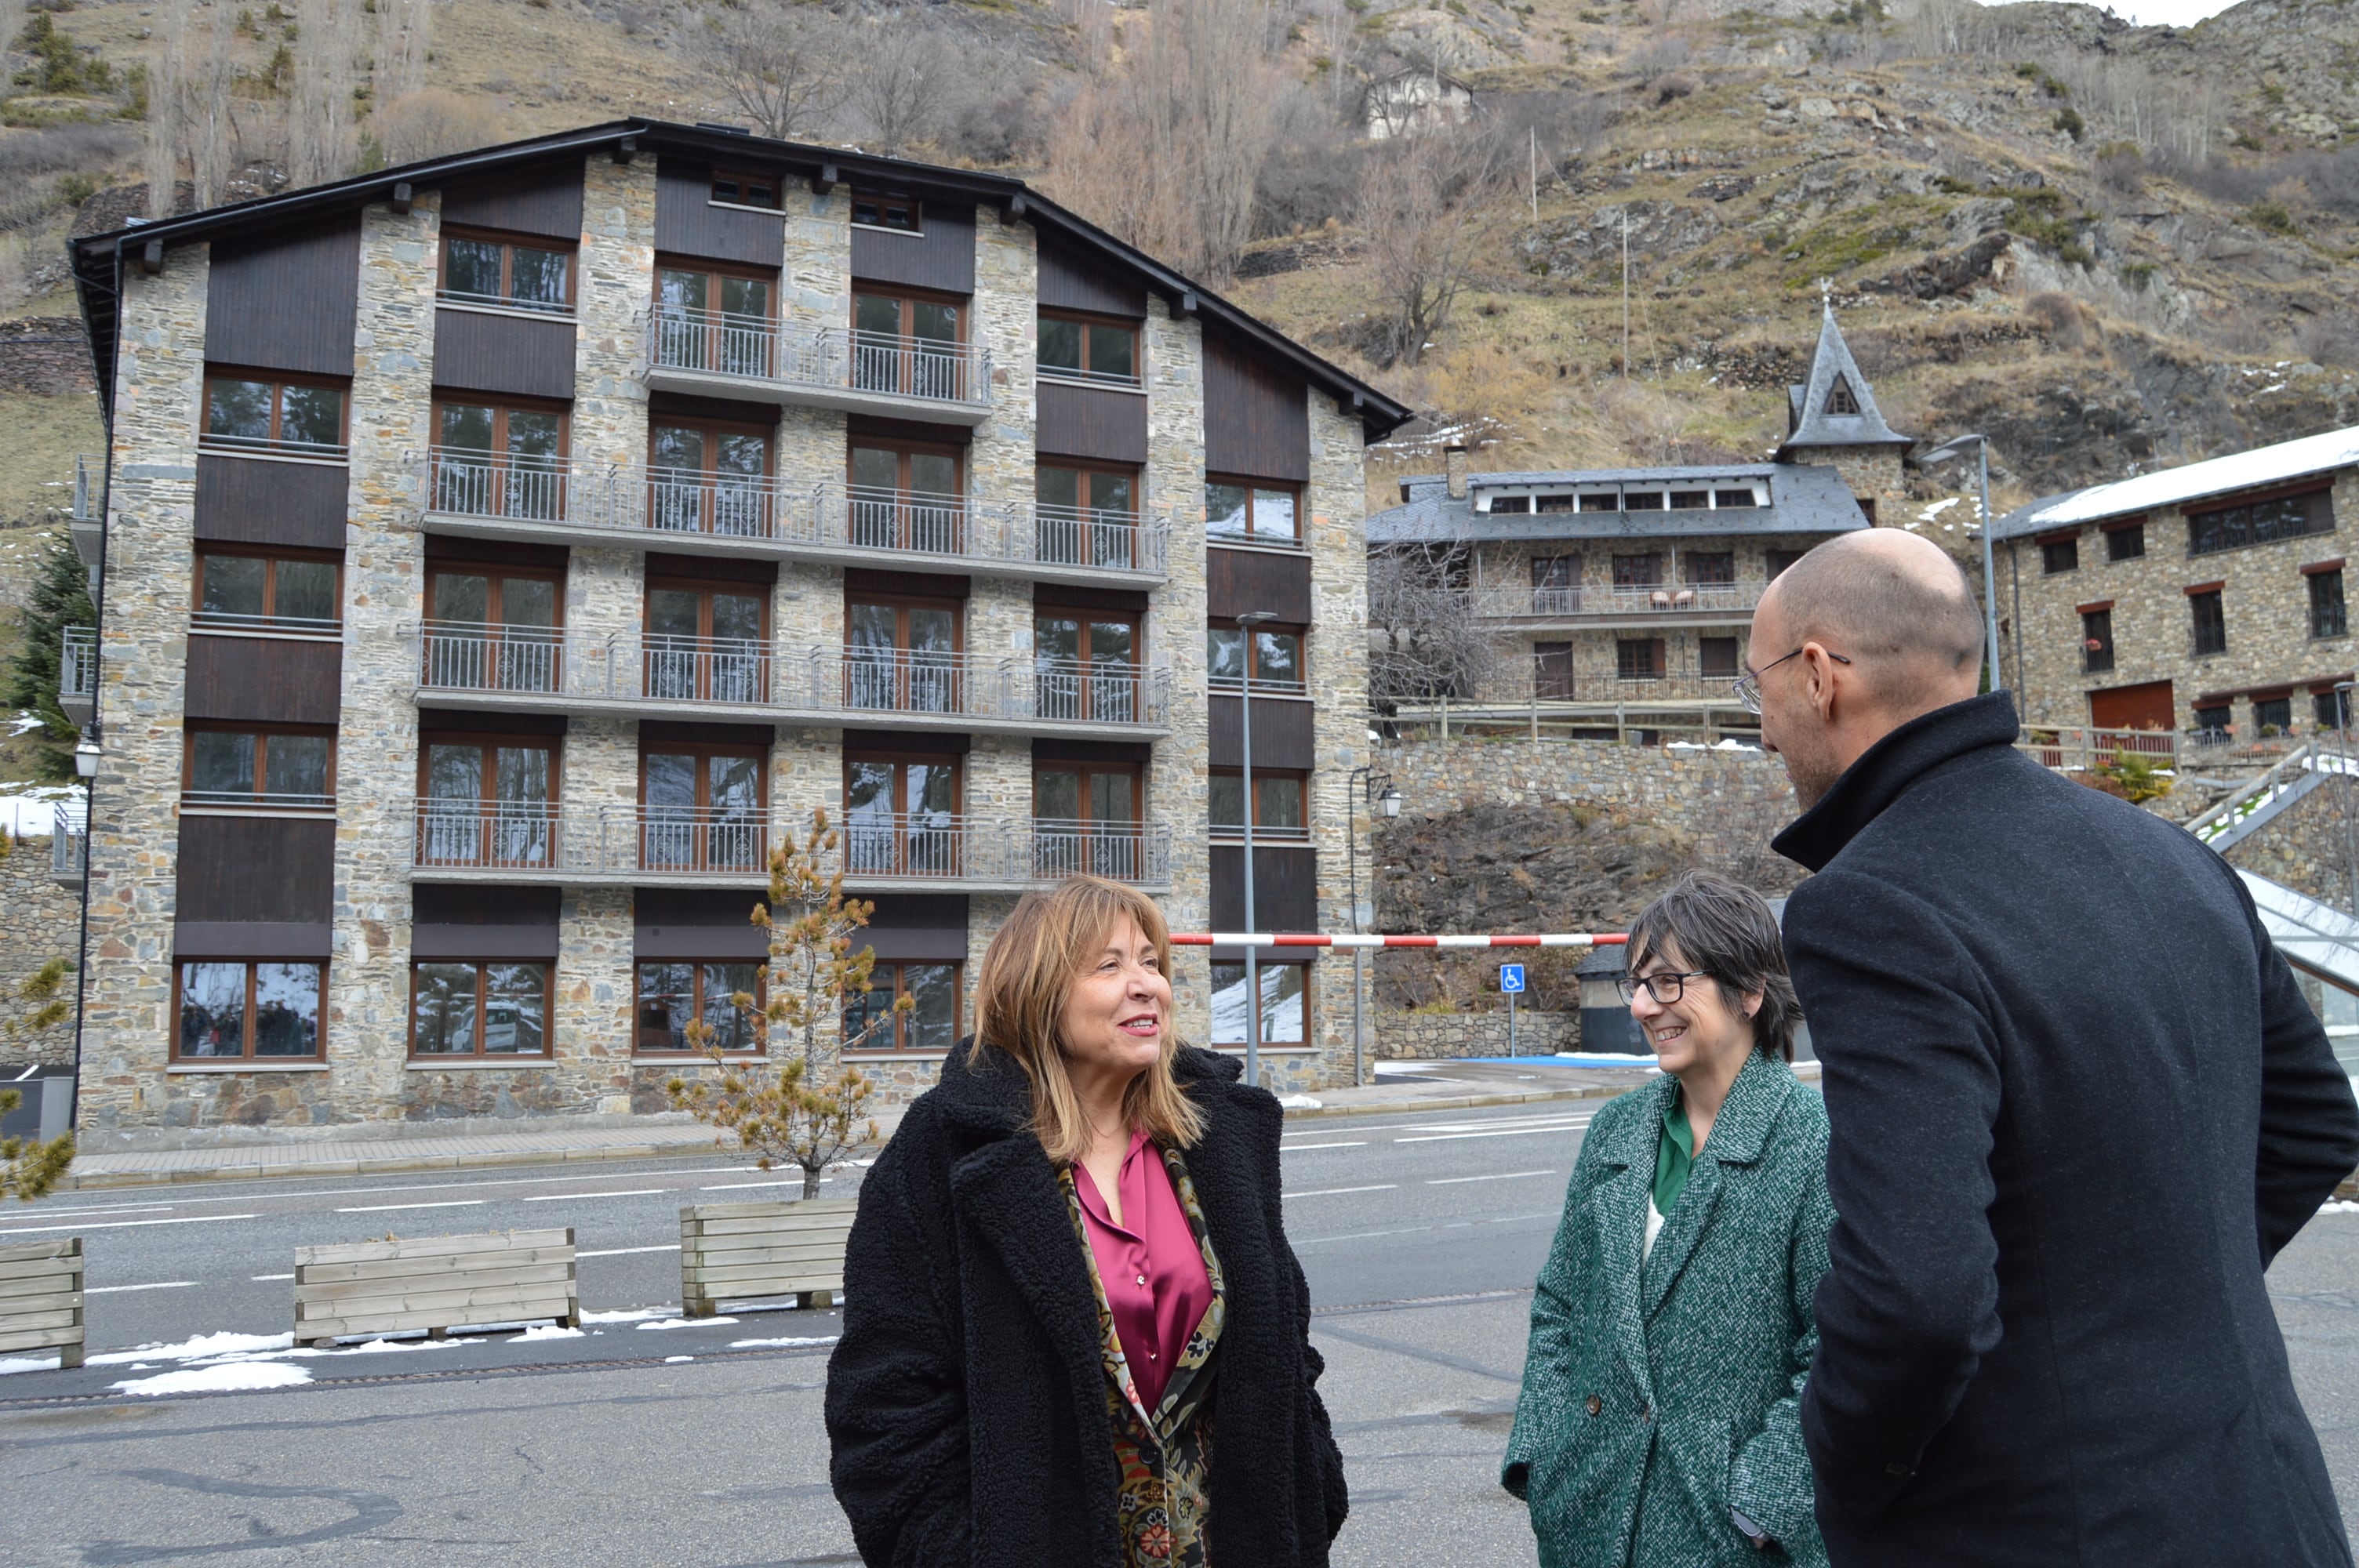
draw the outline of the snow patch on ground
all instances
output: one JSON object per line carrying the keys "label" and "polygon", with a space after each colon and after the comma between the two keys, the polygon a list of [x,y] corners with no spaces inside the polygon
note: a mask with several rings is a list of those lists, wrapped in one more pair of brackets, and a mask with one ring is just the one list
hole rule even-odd
{"label": "snow patch on ground", "polygon": [[58,1362],[54,1357],[44,1358],[8,1357],[0,1359],[0,1377],[38,1370],[53,1370],[58,1368]]}
{"label": "snow patch on ground", "polygon": [[1277,1102],[1282,1108],[1309,1109],[1321,1108],[1322,1101],[1308,1095],[1291,1094],[1277,1096]]}
{"label": "snow patch on ground", "polygon": [[190,1362],[236,1356],[251,1357],[259,1353],[283,1353],[293,1348],[293,1334],[256,1335],[221,1331],[172,1345],[149,1344],[132,1350],[88,1356],[88,1366],[127,1364],[143,1360]]}
{"label": "snow patch on ground", "polygon": [[636,1323],[638,1330],[672,1330],[711,1325],[735,1325],[739,1320],[731,1316],[717,1316],[696,1320],[675,1318]]}
{"label": "snow patch on ground", "polygon": [[835,1345],[841,1336],[794,1336],[748,1339],[730,1342],[729,1349],[783,1347],[802,1347]]}
{"label": "snow patch on ground", "polygon": [[600,1312],[583,1312],[579,1315],[583,1325],[639,1323],[645,1320],[668,1317],[675,1309],[667,1307],[658,1309],[629,1310]]}
{"label": "snow patch on ground", "polygon": [[526,1328],[512,1343],[523,1343],[583,1337],[585,1333],[581,1329],[552,1324]]}
{"label": "snow patch on ground", "polygon": [[681,1355],[664,1357],[665,1364],[673,1364],[691,1362],[696,1358],[691,1356]]}
{"label": "snow patch on ground", "polygon": [[150,1378],[122,1379],[110,1386],[116,1391],[143,1396],[266,1390],[309,1383],[311,1379],[310,1369],[280,1361],[248,1361],[221,1363],[184,1368]]}
{"label": "snow patch on ground", "polygon": [[2322,1215],[2332,1214],[2351,1214],[2359,1213],[2359,1202],[2331,1200],[2322,1205],[2319,1212]]}

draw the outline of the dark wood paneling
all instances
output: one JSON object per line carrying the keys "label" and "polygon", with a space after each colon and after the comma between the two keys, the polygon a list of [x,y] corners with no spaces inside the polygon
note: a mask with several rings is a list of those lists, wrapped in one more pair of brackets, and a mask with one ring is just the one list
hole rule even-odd
{"label": "dark wood paneling", "polygon": [[1144,614],[1149,610],[1149,597],[1145,591],[1087,588],[1065,584],[1042,583],[1034,585],[1035,607],[1107,611]]}
{"label": "dark wood paneling", "polygon": [[325,924],[332,917],[334,821],[267,817],[190,816],[181,819],[177,870],[176,919],[190,923],[238,922]]}
{"label": "dark wood paneling", "polygon": [[975,217],[973,206],[928,200],[922,205],[922,232],[917,235],[857,226],[852,230],[851,268],[853,280],[891,284],[958,295],[972,295],[974,290]]}
{"label": "dark wood paneling", "polygon": [[568,716],[560,714],[509,714],[420,708],[419,718],[420,736],[475,734],[564,736],[568,730]]}
{"label": "dark wood paneling", "polygon": [[868,925],[854,935],[855,946],[869,946],[881,961],[961,962],[965,958],[969,915],[969,898],[963,894],[896,894],[878,897]]}
{"label": "dark wood paneling", "polygon": [[853,414],[846,416],[846,434],[850,437],[872,437],[889,441],[917,441],[962,446],[971,445],[974,432],[970,427],[950,426]]}
{"label": "dark wood paneling", "polygon": [[846,755],[856,752],[878,752],[940,755],[966,755],[971,752],[973,736],[966,734],[926,734],[891,730],[847,729],[842,731],[841,748]]}
{"label": "dark wood paneling", "polygon": [[535,168],[504,172],[497,178],[449,187],[442,197],[441,222],[446,226],[467,226],[578,242],[582,234],[583,167],[578,160]]}
{"label": "dark wood paneling", "polygon": [[[1256,925],[1261,932],[1317,932],[1317,850],[1300,847],[1277,848],[1256,845]],[[1232,932],[1244,929],[1242,845],[1217,845],[1211,847],[1211,884],[1213,929]]]}
{"label": "dark wood paneling", "polygon": [[411,957],[418,960],[556,959],[557,955],[561,890],[542,887],[449,886],[428,883],[413,888]]}
{"label": "dark wood paneling", "polygon": [[1057,738],[1038,738],[1033,741],[1033,756],[1036,762],[1097,762],[1145,764],[1152,760],[1152,748],[1148,742],[1079,741]]}
{"label": "dark wood paneling", "polygon": [[1309,424],[1306,384],[1288,371],[1258,359],[1233,341],[1208,330],[1203,337],[1203,380],[1206,468],[1209,472],[1300,482],[1309,479]]}
{"label": "dark wood paneling", "polygon": [[971,596],[971,579],[963,575],[933,574],[853,568],[845,569],[844,580],[847,592],[938,598],[965,599]]}
{"label": "dark wood paneling", "polygon": [[1037,386],[1038,417],[1035,446],[1043,459],[1058,456],[1144,464],[1147,449],[1147,399],[1139,394],[1041,380]]}
{"label": "dark wood paneling", "polygon": [[341,377],[353,374],[360,243],[358,211],[342,216],[325,217],[268,234],[217,243],[212,247],[209,278],[205,353],[212,362]]}
{"label": "dark wood paneling", "polygon": [[659,419],[668,416],[694,419],[707,419],[763,426],[777,426],[783,411],[778,405],[722,399],[657,390],[649,394],[648,409],[651,418]]}
{"label": "dark wood paneling", "polygon": [[555,961],[559,957],[559,926],[553,923],[546,925],[496,925],[493,924],[412,925],[410,957],[418,961]]}
{"label": "dark wood paneling", "polygon": [[1235,615],[1258,611],[1271,611],[1280,624],[1307,627],[1313,619],[1309,557],[1279,552],[1212,548],[1207,550],[1207,615],[1214,624],[1233,624]]}
{"label": "dark wood paneling", "polygon": [[330,725],[337,724],[341,701],[341,643],[194,634],[189,638],[185,712],[190,719]]}
{"label": "dark wood paneling", "polygon": [[193,531],[197,539],[342,550],[345,546],[350,473],[342,465],[277,461],[262,459],[202,455],[198,459]]}
{"label": "dark wood paneling", "polygon": [[567,546],[474,539],[462,536],[427,535],[424,541],[426,560],[434,566],[445,563],[516,567],[562,572],[567,568],[570,552]]}
{"label": "dark wood paneling", "polygon": [[1054,245],[1043,243],[1038,249],[1037,299],[1041,308],[1083,311],[1143,319],[1146,314],[1146,290],[1140,282]]}
{"label": "dark wood paneling", "polygon": [[708,581],[770,585],[775,584],[778,573],[777,561],[732,557],[710,557],[650,551],[645,558],[645,576],[649,579],[672,578]]}
{"label": "dark wood paneling", "polygon": [[773,743],[776,734],[775,726],[644,720],[638,724],[638,733],[643,748],[670,742],[713,745],[767,747]]}
{"label": "dark wood paneling", "polygon": [[574,395],[576,324],[571,320],[544,320],[465,309],[440,308],[437,315],[433,384],[439,388],[567,400]]}
{"label": "dark wood paneling", "polygon": [[666,157],[658,162],[656,247],[658,252],[683,257],[735,263],[775,269],[783,266],[783,214],[713,205],[711,201],[711,166]]}
{"label": "dark wood paneling", "polygon": [[635,957],[641,960],[754,960],[766,957],[769,932],[750,923],[750,915],[757,896],[737,890],[638,889],[634,893]]}
{"label": "dark wood paneling", "polygon": [[[1309,701],[1256,697],[1253,704],[1254,761],[1256,768],[1306,770],[1315,767],[1314,705]],[[1209,762],[1212,766],[1237,767],[1243,764],[1239,715],[1243,700],[1238,697],[1215,694],[1209,698]]]}
{"label": "dark wood paneling", "polygon": [[176,919],[173,935],[173,950],[176,960],[210,959],[327,959],[332,956],[332,927],[328,921],[286,922],[195,921]]}

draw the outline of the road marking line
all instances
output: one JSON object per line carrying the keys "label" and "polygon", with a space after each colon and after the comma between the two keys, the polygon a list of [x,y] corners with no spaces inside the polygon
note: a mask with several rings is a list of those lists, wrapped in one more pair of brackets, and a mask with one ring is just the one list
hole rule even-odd
{"label": "road marking line", "polygon": [[1306,1144],[1281,1144],[1281,1153],[1316,1150],[1366,1147],[1366,1141],[1357,1141]]}
{"label": "road marking line", "polygon": [[681,1244],[669,1244],[576,1252],[576,1259],[664,1252],[678,1252],[681,1250]]}
{"label": "road marking line", "polygon": [[1392,1141],[1397,1144],[1408,1144],[1435,1141],[1558,1133],[1580,1130],[1586,1123],[1572,1127],[1552,1127],[1523,1129],[1497,1131],[1450,1133],[1396,1139]]}
{"label": "road marking line", "polygon": [[675,1189],[639,1189],[636,1190],[609,1192],[602,1191],[526,1196],[520,1201],[530,1202],[557,1201],[646,1195],[654,1195]]}
{"label": "road marking line", "polygon": [[[1299,1249],[1305,1246],[1345,1240],[1364,1239],[1430,1231],[1445,1227],[1438,1225],[1415,1226],[1329,1236],[1292,1238],[1290,1244]],[[1551,1219],[1560,1217],[1556,1211],[1488,1217],[1477,1222],[1460,1222],[1463,1225],[1474,1223],[1503,1224],[1524,1222],[1535,1219]]]}
{"label": "road marking line", "polygon": [[333,1212],[342,1214],[357,1214],[467,1206],[481,1206],[485,1200],[476,1199],[348,1207],[340,1207]]}
{"label": "road marking line", "polygon": [[156,1226],[255,1219],[252,1213],[143,1220],[21,1227],[0,1229],[0,1235],[16,1235]]}
{"label": "road marking line", "polygon": [[119,1293],[185,1288],[194,1288],[196,1281],[170,1281],[143,1284],[109,1287],[85,1288],[82,1294]]}
{"label": "road marking line", "polygon": [[1282,1197],[1288,1198],[1373,1192],[1397,1189],[1397,1183],[1369,1185],[1288,1192],[1282,1193]]}
{"label": "road marking line", "polygon": [[1521,1172],[1444,1178],[1429,1179],[1425,1184],[1448,1184],[1544,1176],[1551,1176],[1560,1173],[1553,1170],[1534,1170]]}
{"label": "road marking line", "polygon": [[[799,1176],[777,1180],[712,1184],[699,1187],[699,1191],[717,1191],[777,1187],[801,1184],[803,1177]],[[823,1182],[831,1179],[822,1177]]]}
{"label": "road marking line", "polygon": [[45,1218],[76,1217],[102,1217],[106,1215],[169,1212],[178,1205],[130,1205],[91,1207],[46,1207],[32,1209],[32,1213]]}
{"label": "road marking line", "polygon": [[257,1282],[291,1281],[295,1276],[291,1273],[277,1273],[251,1276],[253,1281]]}

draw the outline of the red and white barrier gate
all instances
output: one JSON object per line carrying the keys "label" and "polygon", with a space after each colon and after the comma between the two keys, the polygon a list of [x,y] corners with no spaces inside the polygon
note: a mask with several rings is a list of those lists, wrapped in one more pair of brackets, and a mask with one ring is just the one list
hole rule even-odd
{"label": "red and white barrier gate", "polygon": [[1352,935],[1194,933],[1171,935],[1174,946],[1281,947],[1394,948],[1588,947],[1623,944],[1629,938],[1623,933],[1526,935]]}

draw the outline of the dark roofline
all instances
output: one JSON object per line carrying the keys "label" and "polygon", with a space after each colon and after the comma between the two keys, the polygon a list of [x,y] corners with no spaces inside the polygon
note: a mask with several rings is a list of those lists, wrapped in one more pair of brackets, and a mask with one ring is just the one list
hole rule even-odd
{"label": "dark roofline", "polygon": [[1008,176],[939,167],[842,149],[784,142],[723,129],[637,117],[372,172],[339,181],[72,240],[70,254],[93,356],[103,410],[111,420],[121,267],[126,246],[221,239],[278,226],[288,220],[390,199],[397,184],[436,185],[481,171],[510,168],[631,143],[635,152],[682,152],[725,160],[762,159],[842,183],[874,178],[992,205],[1097,254],[1143,277],[1146,287],[1182,314],[1191,314],[1287,364],[1362,421],[1366,440],[1378,440],[1413,417],[1413,411],[1197,284]]}

